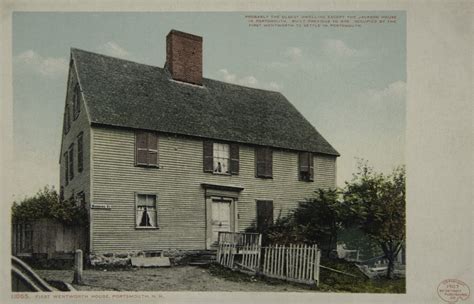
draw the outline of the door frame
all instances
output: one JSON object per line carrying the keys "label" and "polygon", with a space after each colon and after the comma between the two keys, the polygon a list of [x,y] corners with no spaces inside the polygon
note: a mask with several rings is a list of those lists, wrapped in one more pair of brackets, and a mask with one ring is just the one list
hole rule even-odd
{"label": "door frame", "polygon": [[237,214],[236,209],[237,199],[233,197],[223,196],[207,196],[206,199],[206,249],[211,249],[212,245],[212,202],[217,200],[220,201],[230,201],[230,231],[235,233],[237,225]]}

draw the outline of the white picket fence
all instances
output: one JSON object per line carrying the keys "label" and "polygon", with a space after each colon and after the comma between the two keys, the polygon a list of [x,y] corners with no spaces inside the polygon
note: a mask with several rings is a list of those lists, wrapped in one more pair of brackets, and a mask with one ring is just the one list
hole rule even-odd
{"label": "white picket fence", "polygon": [[219,244],[217,255],[216,259],[218,263],[224,266],[229,268],[233,268],[237,266],[244,269],[246,271],[257,273],[260,267],[260,263],[261,247],[258,245],[244,245],[239,247],[235,244]]}
{"label": "white picket fence", "polygon": [[273,245],[275,246],[264,247],[264,259],[262,273],[265,276],[294,282],[319,285],[320,252],[316,245],[311,246],[305,245],[295,245],[285,246]]}
{"label": "white picket fence", "polygon": [[[223,266],[233,269],[238,269],[245,272],[258,273],[268,277],[312,285],[319,285],[319,280],[320,258],[321,254],[316,245],[295,245],[283,246],[277,245],[266,247],[261,247],[261,235],[238,233],[230,233],[226,232],[219,235],[219,240],[216,261]],[[261,256],[263,253],[263,261],[261,266]]]}
{"label": "white picket fence", "polygon": [[234,268],[236,265],[248,271],[256,273],[260,267],[261,245],[261,235],[253,233],[242,233],[220,232],[219,235],[218,247],[216,259],[219,264],[229,268]]}

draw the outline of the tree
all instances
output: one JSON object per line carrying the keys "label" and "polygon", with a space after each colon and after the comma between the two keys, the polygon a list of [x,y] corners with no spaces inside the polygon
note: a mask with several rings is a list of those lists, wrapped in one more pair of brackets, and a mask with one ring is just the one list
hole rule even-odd
{"label": "tree", "polygon": [[62,200],[58,197],[57,191],[52,187],[45,186],[42,190],[38,191],[34,196],[25,198],[19,203],[13,201],[12,210],[12,217],[14,221],[29,221],[42,218],[47,218],[54,219],[65,224],[74,224],[83,225],[88,223],[88,214],[84,205],[78,205],[74,199]]}
{"label": "tree", "polygon": [[347,214],[342,201],[340,191],[335,189],[317,189],[313,197],[301,202],[297,208],[291,213],[284,217],[278,217],[275,223],[264,232],[270,243],[287,244],[296,244],[301,243],[310,245],[317,244],[328,258],[332,250],[336,248],[337,236],[343,225]]}
{"label": "tree", "polygon": [[346,182],[346,188],[344,194],[344,202],[347,208],[352,214],[351,220],[359,226],[359,228],[379,244],[389,262],[387,272],[387,278],[393,278],[394,272],[394,261],[401,249],[405,239],[405,168],[402,166],[397,168],[389,175],[384,175],[376,172],[366,162],[360,161],[359,164],[358,172],[354,174],[352,182]]}
{"label": "tree", "polygon": [[294,219],[304,243],[311,244],[318,244],[327,256],[336,248],[337,238],[338,233],[342,228],[347,215],[340,197],[340,191],[336,189],[319,189],[315,191],[315,196],[301,203],[298,208],[294,211]]}

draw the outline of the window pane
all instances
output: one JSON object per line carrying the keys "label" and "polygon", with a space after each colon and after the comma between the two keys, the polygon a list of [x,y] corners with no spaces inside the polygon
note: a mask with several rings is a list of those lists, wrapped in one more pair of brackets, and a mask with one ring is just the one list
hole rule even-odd
{"label": "window pane", "polygon": [[214,172],[217,173],[229,173],[229,161],[230,157],[229,152],[229,144],[214,143],[213,148],[214,148],[213,155],[213,162]]}
{"label": "window pane", "polygon": [[137,197],[136,218],[136,222],[138,227],[156,227],[157,221],[156,223],[157,218],[156,207],[156,195],[152,195],[138,194]]}
{"label": "window pane", "polygon": [[139,194],[138,196],[137,194],[137,204],[138,206],[142,206],[146,204],[146,195]]}
{"label": "window pane", "polygon": [[149,157],[148,162],[149,165],[157,165],[158,163],[158,156],[157,152],[153,152],[149,151],[148,156]]}

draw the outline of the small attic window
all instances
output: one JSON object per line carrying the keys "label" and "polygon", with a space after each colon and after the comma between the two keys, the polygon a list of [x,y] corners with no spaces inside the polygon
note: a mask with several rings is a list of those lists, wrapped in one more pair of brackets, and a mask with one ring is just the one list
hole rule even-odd
{"label": "small attic window", "polygon": [[73,115],[75,121],[78,117],[80,113],[80,89],[79,84],[76,84],[74,89],[73,100]]}

